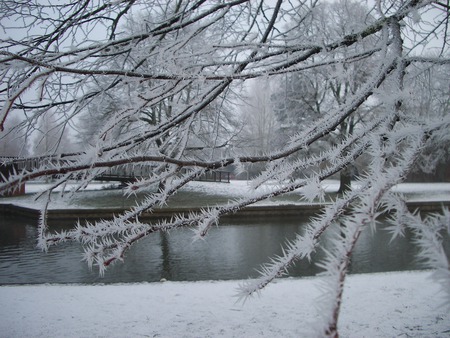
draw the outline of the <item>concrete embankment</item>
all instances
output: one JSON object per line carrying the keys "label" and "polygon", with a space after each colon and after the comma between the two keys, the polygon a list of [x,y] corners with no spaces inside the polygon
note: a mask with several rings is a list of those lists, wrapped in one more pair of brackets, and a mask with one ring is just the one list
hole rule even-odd
{"label": "concrete embankment", "polygon": [[[321,210],[325,205],[321,204],[290,204],[286,205],[256,205],[246,207],[234,213],[222,216],[223,219],[244,218],[254,219],[259,218],[287,216],[310,216],[315,214]],[[98,219],[111,219],[114,215],[118,215],[126,210],[122,208],[97,208],[95,209],[50,209],[47,213],[47,219],[49,223],[56,221],[60,222],[63,221],[72,222],[81,219],[93,220]],[[151,213],[146,212],[141,215],[141,220],[148,221],[159,219],[166,219],[176,214],[185,214],[200,211],[200,208],[187,208],[179,207],[177,208],[163,208],[155,210]],[[0,213],[20,216],[36,220],[39,218],[40,210],[32,208],[20,206],[12,204],[0,204]],[[425,212],[441,211],[443,207],[450,207],[450,201],[435,202],[425,201],[407,202],[408,207],[411,211],[418,210]]]}

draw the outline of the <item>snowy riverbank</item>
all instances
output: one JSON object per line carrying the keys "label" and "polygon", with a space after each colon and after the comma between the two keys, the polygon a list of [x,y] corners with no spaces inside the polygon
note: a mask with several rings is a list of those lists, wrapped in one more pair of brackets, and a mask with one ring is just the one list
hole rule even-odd
{"label": "snowy riverbank", "polygon": [[[233,180],[229,183],[190,182],[171,198],[168,204],[169,207],[202,207],[206,205],[225,204],[231,199],[240,198],[247,195],[251,189],[248,181]],[[105,183],[93,183],[87,186],[85,190],[75,195],[72,201],[57,195],[49,206],[49,209],[79,209],[100,208],[104,209],[132,207],[145,196],[135,197],[124,197],[122,189],[106,190],[112,184],[104,182]],[[450,202],[450,183],[441,183],[403,183],[393,187],[393,191],[404,194],[409,202]],[[26,208],[41,209],[46,202],[45,198],[35,201],[36,194],[51,186],[41,182],[27,182],[26,187],[27,195],[23,196],[4,198],[0,198],[0,203],[7,204],[12,204]],[[258,202],[256,206],[304,205],[310,203],[302,199],[301,190],[275,198]],[[335,193],[339,187],[339,181],[333,180],[324,180],[321,185],[325,193]],[[269,191],[274,187],[269,184],[264,184],[257,190]],[[74,184],[65,187],[70,190],[76,188]]]}
{"label": "snowy riverbank", "polygon": [[[316,301],[320,295],[318,278],[282,279],[271,285],[258,297],[249,299],[245,304],[236,303],[235,293],[240,281],[188,282],[167,282],[161,283],[83,286],[79,285],[42,285],[6,286],[0,287],[0,297],[2,304],[0,311],[0,333],[4,337],[178,337],[309,337],[308,329],[317,317]],[[347,279],[339,326],[342,337],[450,337],[450,315],[448,306],[439,307],[445,294],[431,278],[430,271],[351,275]]]}

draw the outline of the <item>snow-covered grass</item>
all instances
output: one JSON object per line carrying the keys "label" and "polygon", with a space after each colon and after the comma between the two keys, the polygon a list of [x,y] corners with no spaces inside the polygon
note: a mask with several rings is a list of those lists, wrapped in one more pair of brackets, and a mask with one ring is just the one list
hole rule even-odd
{"label": "snow-covered grass", "polygon": [[[0,336],[5,337],[224,337],[310,337],[309,330],[317,315],[315,304],[320,295],[317,278],[281,279],[263,291],[261,297],[252,298],[243,304],[236,302],[235,294],[239,281],[197,282],[171,282],[144,284],[106,285],[33,285],[0,287],[0,297],[2,304],[0,311]],[[429,271],[411,272],[353,275],[349,276],[345,288],[339,326],[341,337],[450,337],[450,315],[447,307],[439,307],[439,287],[430,277]]]}

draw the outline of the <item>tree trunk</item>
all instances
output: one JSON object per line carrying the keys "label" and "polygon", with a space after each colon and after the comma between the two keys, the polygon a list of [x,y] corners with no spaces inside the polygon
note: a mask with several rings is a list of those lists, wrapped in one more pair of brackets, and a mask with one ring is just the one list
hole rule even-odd
{"label": "tree trunk", "polygon": [[354,166],[350,164],[344,168],[340,171],[340,186],[338,192],[341,195],[350,190],[351,190],[351,183],[354,169],[353,171]]}

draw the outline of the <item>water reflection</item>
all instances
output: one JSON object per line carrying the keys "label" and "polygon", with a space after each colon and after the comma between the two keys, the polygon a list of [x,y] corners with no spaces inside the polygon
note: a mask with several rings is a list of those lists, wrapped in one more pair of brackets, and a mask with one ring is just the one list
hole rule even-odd
{"label": "water reflection", "polygon": [[[205,240],[194,241],[191,229],[182,229],[167,233],[157,233],[139,242],[128,252],[124,264],[120,262],[108,269],[104,277],[99,277],[97,272],[89,270],[86,263],[81,260],[83,249],[76,243],[68,243],[52,248],[46,255],[35,248],[37,228],[35,224],[26,219],[0,215],[0,284],[21,283],[97,283],[158,281],[163,278],[178,281],[242,279],[257,276],[255,269],[271,257],[282,252],[281,243],[295,238],[296,233],[301,232],[305,219],[289,217],[229,223],[214,229]],[[410,235],[390,243],[390,235],[381,229],[374,234],[368,231],[362,233],[354,252],[351,268],[353,273],[405,270],[421,268],[414,257],[417,250],[411,242]],[[315,265],[307,262],[302,262],[290,270],[292,276],[313,275],[320,271]],[[315,258],[321,258],[318,252]]]}

